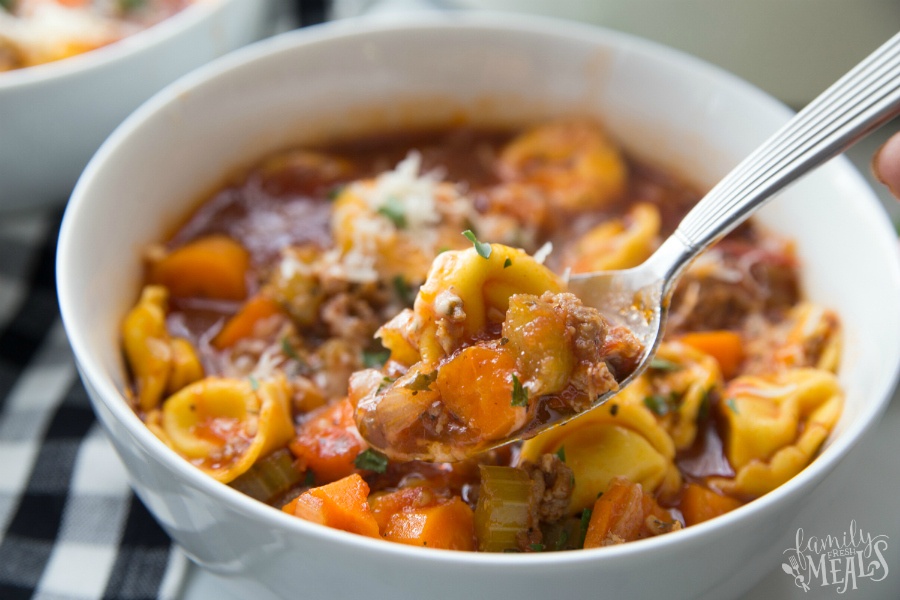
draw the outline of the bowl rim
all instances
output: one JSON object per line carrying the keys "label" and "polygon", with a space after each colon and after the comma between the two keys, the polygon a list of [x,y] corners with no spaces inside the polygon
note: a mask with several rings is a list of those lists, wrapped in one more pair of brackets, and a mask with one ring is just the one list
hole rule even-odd
{"label": "bowl rim", "polygon": [[[75,187],[61,225],[57,257],[57,278],[61,315],[82,376],[97,393],[91,395],[91,402],[101,402],[130,433],[132,443],[137,443],[184,481],[256,522],[283,529],[289,535],[301,534],[323,543],[348,544],[360,550],[372,549],[404,560],[427,561],[434,560],[473,567],[531,568],[538,564],[547,565],[603,561],[614,562],[632,559],[639,554],[662,552],[703,544],[707,532],[748,524],[756,514],[784,501],[796,501],[813,487],[842,460],[876,422],[886,408],[900,373],[900,317],[897,321],[898,344],[890,350],[893,369],[881,378],[865,411],[843,433],[819,453],[811,465],[773,491],[729,513],[682,530],[675,535],[659,536],[612,547],[565,552],[514,554],[459,552],[391,544],[300,520],[219,483],[195,468],[154,436],[123,398],[109,374],[90,358],[87,343],[69,305],[76,299],[74,283],[67,278],[68,247],[76,240],[82,205],[88,203],[90,184],[103,170],[103,163],[125,143],[140,124],[162,110],[187,91],[227,75],[231,70],[285,52],[298,52],[321,43],[387,32],[472,29],[528,35],[575,38],[594,43],[621,45],[651,56],[654,61],[670,62],[715,77],[723,85],[748,95],[753,101],[782,111],[786,118],[792,113],[785,105],[736,75],[691,55],[650,40],[598,26],[551,17],[479,11],[453,11],[448,14],[417,14],[389,20],[376,17],[357,17],[291,31],[247,46],[206,64],[162,89],[119,125],[92,158]],[[845,156],[832,161],[864,197],[856,198],[856,208],[867,212],[871,221],[883,224],[877,235],[890,258],[890,272],[885,274],[885,291],[900,299],[900,252],[887,241],[894,233],[874,192]]]}
{"label": "bowl rim", "polygon": [[191,30],[224,9],[226,5],[245,0],[194,0],[181,10],[157,23],[106,45],[59,60],[0,73],[0,94],[13,90],[39,85],[53,81],[62,81],[100,70],[120,61],[126,61],[136,55],[161,45],[187,31]]}

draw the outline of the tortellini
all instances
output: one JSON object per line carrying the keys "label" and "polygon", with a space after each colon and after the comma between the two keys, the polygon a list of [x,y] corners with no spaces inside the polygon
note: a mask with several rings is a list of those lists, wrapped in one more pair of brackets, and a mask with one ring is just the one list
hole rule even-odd
{"label": "tortellini", "polygon": [[710,355],[675,341],[661,343],[656,355],[649,368],[643,374],[616,397],[617,402],[643,407],[652,412],[671,438],[677,450],[686,450],[693,444],[696,437],[701,413],[708,404],[708,398],[711,392],[722,388],[722,376],[716,360]]}
{"label": "tortellini", "polygon": [[599,494],[603,493],[615,478],[622,477],[664,497],[676,494],[681,484],[681,476],[674,462],[676,449],[672,440],[650,411],[640,405],[619,403],[615,399],[564,424],[549,430],[525,442],[521,448],[520,461],[537,462],[543,454],[554,453],[564,455],[566,465],[572,470],[575,483],[570,504],[570,512],[574,514],[593,505]]}
{"label": "tortellini", "polygon": [[574,272],[584,272],[625,269],[635,267],[644,262],[657,247],[661,221],[659,210],[650,203],[637,203],[623,217],[602,222],[583,235],[576,243],[568,260]]}
{"label": "tortellini", "polygon": [[416,354],[424,362],[433,363],[448,355],[464,341],[483,331],[490,322],[498,323],[503,321],[511,296],[516,293],[541,294],[546,291],[559,292],[563,286],[558,276],[523,251],[499,244],[490,244],[490,256],[483,257],[473,247],[459,252],[450,251],[442,253],[435,258],[427,279],[420,289],[412,312],[406,310],[379,330],[383,345],[404,362]]}
{"label": "tortellini", "polygon": [[539,125],[522,133],[505,146],[499,158],[498,173],[504,181],[522,183],[536,187],[558,208],[575,211],[580,211],[606,206],[624,194],[628,178],[628,169],[617,147],[596,123],[586,120],[564,120]]}
{"label": "tortellini", "polygon": [[168,291],[164,286],[148,285],[142,291],[139,301],[125,317],[122,327],[123,345],[127,361],[137,385],[137,406],[145,412],[156,408],[164,394],[173,392],[203,376],[203,368],[195,350],[187,340],[170,336],[166,328],[165,318],[168,300]]}
{"label": "tortellini", "polygon": [[841,346],[841,332],[838,318],[833,312],[810,302],[802,302],[791,309],[782,323],[771,329],[764,329],[764,334],[758,339],[753,339],[749,349],[750,358],[746,370],[750,373],[764,373],[793,368],[816,368],[836,372],[839,365]]}
{"label": "tortellini", "polygon": [[709,483],[727,494],[745,498],[753,498],[769,492],[797,474],[809,464],[839,418],[843,404],[843,394],[836,376],[826,370],[805,368],[788,370],[769,377],[741,376],[731,381],[725,389],[720,411],[727,424],[725,444],[726,456],[736,472],[734,478],[711,478]]}
{"label": "tortellini", "polygon": [[257,459],[287,444],[295,433],[290,411],[289,386],[285,378],[280,376],[263,382],[219,377],[209,377],[189,385],[167,399],[158,413],[148,420],[158,437],[193,464],[217,480],[228,483],[249,469]]}
{"label": "tortellini", "polygon": [[394,169],[383,173],[374,179],[358,181],[345,187],[335,201],[332,219],[332,232],[345,274],[350,281],[366,282],[401,277],[408,281],[421,282],[425,277],[436,254],[444,249],[461,248],[466,242],[460,235],[473,215],[471,205],[463,199],[453,184],[439,181],[432,175],[419,175],[421,159],[418,153],[412,153]]}

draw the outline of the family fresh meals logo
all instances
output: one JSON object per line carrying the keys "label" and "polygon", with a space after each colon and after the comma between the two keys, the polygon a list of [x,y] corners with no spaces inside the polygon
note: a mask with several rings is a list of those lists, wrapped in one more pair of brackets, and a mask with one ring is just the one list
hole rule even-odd
{"label": "family fresh meals logo", "polygon": [[813,536],[806,538],[803,528],[798,528],[795,540],[797,545],[784,551],[789,561],[781,564],[784,572],[794,578],[794,584],[805,592],[809,591],[811,587],[833,587],[837,592],[842,594],[849,590],[856,590],[861,581],[867,579],[873,582],[883,581],[888,575],[889,567],[884,555],[888,547],[888,535],[875,535],[861,530],[857,525],[856,521],[852,519],[849,529],[839,535]]}

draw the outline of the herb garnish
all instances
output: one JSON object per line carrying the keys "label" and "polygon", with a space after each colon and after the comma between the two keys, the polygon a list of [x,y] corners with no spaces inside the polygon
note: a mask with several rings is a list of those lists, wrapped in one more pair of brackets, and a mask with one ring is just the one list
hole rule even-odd
{"label": "herb garnish", "polygon": [[490,244],[479,241],[471,230],[467,230],[462,233],[468,240],[472,242],[475,249],[478,255],[485,259],[489,259],[492,252],[492,248]]}
{"label": "herb garnish", "polygon": [[389,196],[386,201],[376,212],[382,215],[389,219],[398,229],[405,229],[407,225],[406,216],[402,202],[395,196]]}
{"label": "herb garnish", "polygon": [[362,353],[362,363],[365,368],[380,368],[386,363],[390,356],[390,351],[382,348],[382,349],[373,351],[365,350]]}
{"label": "herb garnish", "polygon": [[565,446],[561,446],[556,452],[555,454],[560,461],[564,463],[566,462]]}
{"label": "herb garnish", "polygon": [[732,412],[736,415],[740,414],[738,408],[736,404],[736,399],[732,397],[726,400],[726,404]]}
{"label": "herb garnish", "polygon": [[299,362],[303,362],[300,356],[299,356],[287,337],[287,336],[281,338],[281,348],[283,353],[289,358]]}
{"label": "herb garnish", "polygon": [[372,471],[378,473],[384,473],[387,468],[389,460],[387,456],[372,448],[369,448],[358,454],[354,462],[354,466],[360,469]]}
{"label": "herb garnish", "polygon": [[503,267],[504,269],[510,267],[512,264],[511,258],[507,257],[504,262]]}
{"label": "herb garnish", "polygon": [[656,370],[668,372],[680,371],[684,366],[669,360],[661,358],[653,358],[649,364],[649,368]]}
{"label": "herb garnish", "polygon": [[664,396],[657,394],[651,394],[653,395],[646,396],[643,401],[646,407],[658,416],[665,416],[671,410],[668,401]]}
{"label": "herb garnish", "polygon": [[592,510],[589,508],[585,508],[582,512],[580,522],[580,542],[577,547],[583,548],[585,540],[592,514]]}
{"label": "herb garnish", "polygon": [[436,379],[438,371],[436,370],[426,374],[417,373],[413,380],[402,387],[415,391],[414,392],[429,390],[431,385]]}
{"label": "herb garnish", "polygon": [[414,303],[417,292],[413,288],[405,278],[401,275],[398,275],[393,278],[392,283],[396,294],[405,305],[411,307]]}
{"label": "herb garnish", "polygon": [[523,386],[516,374],[512,374],[512,384],[513,382],[511,405],[514,406],[527,406],[528,402],[528,395],[527,391]]}

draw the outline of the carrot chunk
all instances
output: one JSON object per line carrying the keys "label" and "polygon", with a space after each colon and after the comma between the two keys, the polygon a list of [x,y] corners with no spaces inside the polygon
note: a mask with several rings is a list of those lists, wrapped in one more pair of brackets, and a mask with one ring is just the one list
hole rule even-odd
{"label": "carrot chunk", "polygon": [[149,278],[151,282],[166,286],[174,297],[199,297],[229,300],[243,300],[247,294],[247,285],[246,278],[250,263],[249,253],[239,243],[224,235],[211,235],[193,241],[169,253],[150,267]]}
{"label": "carrot chunk", "polygon": [[378,525],[367,503],[369,488],[365,481],[357,474],[352,474],[340,480],[308,490],[283,507],[283,511],[298,517],[334,528],[371,537],[379,537]]}
{"label": "carrot chunk", "polygon": [[742,339],[739,333],[727,330],[715,330],[711,331],[693,332],[684,334],[680,339],[681,342],[714,357],[718,362],[724,377],[728,379],[736,375],[744,356]]}
{"label": "carrot chunk", "polygon": [[637,539],[644,521],[643,494],[641,486],[622,479],[614,481],[603,495],[595,501],[585,538],[584,548],[592,548],[611,545]]}
{"label": "carrot chunk", "polygon": [[739,500],[722,495],[699,484],[690,483],[685,486],[679,507],[688,526],[702,522],[724,514],[743,505]]}
{"label": "carrot chunk", "polygon": [[354,419],[354,410],[349,401],[344,399],[321,410],[313,417],[304,423],[289,447],[293,454],[304,463],[307,468],[312,470],[318,482],[329,482],[338,480],[356,472],[355,461],[360,452],[368,447],[357,430]]}
{"label": "carrot chunk", "polygon": [[509,353],[497,348],[475,345],[466,348],[440,367],[435,383],[443,401],[447,408],[469,426],[478,431],[484,439],[495,439],[503,437],[524,421],[526,410],[523,406],[513,406],[513,379],[516,369],[516,359]]}
{"label": "carrot chunk", "polygon": [[641,485],[620,477],[613,480],[607,490],[595,502],[585,537],[584,548],[591,548],[612,545],[644,538],[669,532],[681,528],[682,524],[667,511],[659,505],[652,495],[644,491]]}
{"label": "carrot chunk", "polygon": [[216,348],[221,349],[230,347],[240,340],[252,336],[258,323],[277,314],[282,314],[281,306],[274,300],[263,294],[257,294],[246,301],[238,311],[228,320],[212,342]]}
{"label": "carrot chunk", "polygon": [[394,514],[390,519],[383,533],[384,540],[411,545],[442,549],[470,551],[475,550],[475,535],[473,510],[458,497],[454,497],[437,505],[403,511]]}

